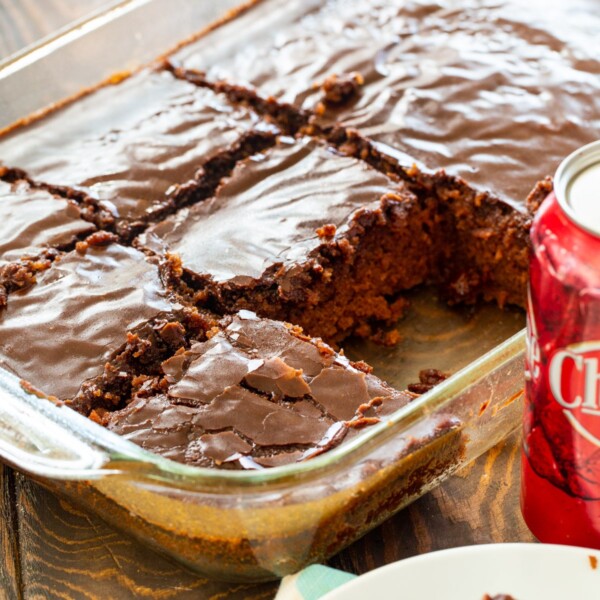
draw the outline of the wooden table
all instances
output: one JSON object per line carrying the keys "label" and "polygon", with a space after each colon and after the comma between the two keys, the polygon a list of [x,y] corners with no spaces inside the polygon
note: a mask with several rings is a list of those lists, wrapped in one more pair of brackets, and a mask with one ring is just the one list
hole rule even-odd
{"label": "wooden table", "polygon": [[[0,599],[35,598],[79,599],[86,598],[138,598],[216,600],[273,598],[277,584],[252,586],[221,584],[193,575],[117,532],[98,519],[62,500],[10,469],[0,466]],[[434,550],[465,545],[493,542],[534,541],[521,518],[518,504],[519,480],[519,435],[514,435],[430,493],[332,559],[329,565],[356,573],[362,573],[399,559]],[[105,4],[105,0],[0,0],[0,59],[63,25]]]}

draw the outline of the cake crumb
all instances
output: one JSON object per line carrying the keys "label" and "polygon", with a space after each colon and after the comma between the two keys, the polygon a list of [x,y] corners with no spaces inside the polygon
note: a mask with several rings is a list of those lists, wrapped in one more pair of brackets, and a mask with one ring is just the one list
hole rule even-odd
{"label": "cake crumb", "polygon": [[336,224],[326,224],[316,229],[316,233],[319,238],[329,238],[334,236],[337,230]]}
{"label": "cake crumb", "polygon": [[437,369],[423,369],[419,373],[419,383],[412,383],[407,386],[407,389],[411,392],[418,394],[424,394],[443,381],[448,378],[449,375]]}
{"label": "cake crumb", "polygon": [[379,345],[386,347],[394,347],[401,341],[402,337],[400,333],[397,329],[386,330],[388,331],[380,330],[376,331],[371,337],[371,341]]}
{"label": "cake crumb", "polygon": [[325,111],[327,107],[337,107],[348,103],[359,95],[360,88],[364,83],[364,78],[358,71],[346,74],[333,74],[326,78],[321,85],[315,86],[321,88],[322,93],[322,97],[316,108],[317,114],[322,115]]}

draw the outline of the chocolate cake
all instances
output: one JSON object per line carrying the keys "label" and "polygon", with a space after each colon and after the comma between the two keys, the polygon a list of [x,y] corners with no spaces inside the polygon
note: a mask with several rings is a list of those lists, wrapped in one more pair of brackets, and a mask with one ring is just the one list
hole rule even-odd
{"label": "chocolate cake", "polygon": [[178,205],[211,193],[215,183],[240,158],[256,152],[274,140],[273,127],[260,122],[259,118],[244,108],[231,106],[221,95],[174,78],[167,72],[147,69],[120,82],[103,86],[97,90],[0,140],[0,164],[22,168],[30,177],[65,193],[73,189],[91,197],[121,221],[120,233],[127,237],[129,228],[146,219],[153,210],[160,214],[172,204]]}
{"label": "chocolate cake", "polygon": [[84,212],[75,202],[58,197],[42,189],[32,187],[26,180],[18,179],[11,181],[0,181],[0,308],[6,305],[8,292],[18,289],[22,289],[32,284],[35,280],[35,274],[49,267],[54,258],[63,250],[72,248],[76,242],[96,230],[92,223],[83,220]]}
{"label": "chocolate cake", "polygon": [[358,430],[397,410],[416,396],[408,392],[397,392],[372,375],[366,365],[353,363],[320,341],[305,336],[297,326],[260,318],[247,310],[226,319],[208,341],[197,343],[163,362],[164,381],[146,382],[126,408],[105,414],[105,422],[108,428],[138,443],[145,448],[181,462],[208,467],[257,469],[298,462],[327,451]]}
{"label": "chocolate cake", "polygon": [[276,148],[241,162],[213,198],[182,211],[149,229],[140,242],[158,252],[167,250],[180,256],[191,286],[198,291],[200,302],[221,313],[250,308],[263,316],[290,321],[329,341],[339,341],[354,332],[369,332],[371,322],[382,321],[392,324],[400,315],[404,303],[388,297],[429,279],[433,269],[435,247],[429,227],[435,218],[426,198],[421,201],[405,190],[404,186],[354,159],[338,155],[327,147],[307,139],[282,141]]}
{"label": "chocolate cake", "polygon": [[[0,198],[7,211],[1,304],[8,304],[0,313],[0,364],[36,388],[153,451],[182,462],[218,468],[264,468],[307,459],[344,442],[441,381],[445,375],[429,370],[410,391],[395,391],[371,374],[369,366],[349,361],[326,344],[340,345],[350,335],[397,342],[397,335],[387,333],[407,307],[406,291],[418,285],[433,284],[452,302],[473,302],[480,298],[521,305],[525,303],[531,210],[552,183],[539,184],[529,207],[505,201],[524,200],[529,187],[554,167],[554,158],[593,133],[581,122],[595,100],[582,100],[594,84],[589,76],[597,63],[556,49],[565,48],[545,34],[533,38],[530,9],[517,16],[511,5],[451,8],[420,4],[379,4],[376,0],[287,3],[266,0],[161,62],[128,76],[121,76],[0,136]],[[413,451],[460,429],[451,416],[435,425],[435,435],[409,441]],[[446,457],[422,453],[423,469],[444,467]],[[529,152],[554,137],[559,140],[550,150]],[[415,161],[450,172],[424,170],[411,165]],[[481,190],[455,175],[471,176]],[[512,89],[505,85],[508,72],[515,76]]]}
{"label": "chocolate cake", "polygon": [[[259,580],[287,574],[331,556],[457,469],[479,446],[465,447],[473,421],[445,403],[417,402],[410,421],[397,413],[452,374],[428,366],[405,390],[394,390],[363,362],[349,360],[340,347],[349,336],[403,343],[392,329],[407,307],[409,290],[430,284],[450,303],[492,300],[501,305],[525,303],[531,216],[552,188],[551,174],[560,158],[599,135],[599,60],[594,51],[599,23],[594,0],[502,2],[343,0],[261,0],[152,65],[113,79],[7,129],[0,139],[0,365],[19,377],[26,389],[70,407],[151,452],[186,465],[228,471],[207,473],[128,452],[111,454],[109,468],[119,475],[90,481],[55,481],[56,488],[94,507],[105,519],[210,575]],[[285,467],[331,451],[329,464],[255,475],[228,472]],[[371,431],[374,439],[353,449],[352,442]]]}
{"label": "chocolate cake", "polygon": [[[504,218],[490,207],[484,211],[469,199],[441,200],[436,191],[409,185],[381,173],[361,161],[341,155],[325,145],[306,138],[295,140],[281,139],[278,146],[240,162],[213,198],[184,210],[149,228],[139,243],[159,253],[172,252],[180,256],[189,282],[201,304],[223,314],[246,308],[268,317],[290,321],[331,342],[338,342],[352,334],[368,337],[382,324],[389,326],[397,320],[406,304],[400,293],[424,282],[441,282],[448,286],[475,285],[491,296],[503,294],[510,302],[524,303],[527,256],[526,230],[519,215],[508,209]],[[454,295],[467,295],[459,288]]]}
{"label": "chocolate cake", "polygon": [[31,386],[60,400],[67,400],[87,415],[93,407],[119,405],[128,392],[134,371],[132,364],[138,365],[137,374],[152,370],[165,352],[178,350],[195,330],[201,338],[206,328],[197,317],[178,303],[176,297],[162,283],[158,267],[150,262],[137,250],[106,241],[102,236],[93,236],[75,250],[68,252],[37,278],[37,283],[28,289],[13,294],[7,308],[1,314],[0,366],[26,379]]}
{"label": "chocolate cake", "polygon": [[414,162],[433,170],[442,168],[505,200],[521,204],[540,176],[554,172],[561,159],[582,145],[597,139],[600,131],[600,100],[598,76],[600,65],[596,44],[600,18],[595,0],[537,0],[523,4],[517,0],[498,2],[343,0],[293,2],[274,0],[261,4],[223,28],[215,30],[172,56],[173,63],[204,72],[210,85],[225,82],[249,88],[261,95],[312,113],[313,122],[326,126],[337,122],[360,131],[381,149],[409,167]]}

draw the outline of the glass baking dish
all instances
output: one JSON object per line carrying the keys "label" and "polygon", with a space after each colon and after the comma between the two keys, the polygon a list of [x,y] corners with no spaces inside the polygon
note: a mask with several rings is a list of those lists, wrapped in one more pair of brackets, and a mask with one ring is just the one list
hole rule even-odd
{"label": "glass baking dish", "polygon": [[[434,292],[424,289],[413,293],[410,313],[399,326],[403,341],[393,349],[355,342],[345,346],[350,357],[365,359],[375,367],[375,373],[400,389],[415,379],[419,369],[433,367],[454,375],[384,421],[330,452],[306,462],[255,472],[216,471],[184,465],[153,455],[65,407],[33,395],[15,377],[0,369],[0,457],[7,463],[83,505],[117,527],[205,575],[228,580],[256,581],[276,578],[333,555],[501,440],[519,425],[524,382],[524,315],[519,311],[504,310],[488,305],[450,309],[437,299]],[[135,68],[227,14],[240,0],[132,0],[121,2],[0,64],[0,129],[117,72]],[[274,0],[273,9],[282,10],[282,2]],[[270,0],[260,3],[264,12]]]}

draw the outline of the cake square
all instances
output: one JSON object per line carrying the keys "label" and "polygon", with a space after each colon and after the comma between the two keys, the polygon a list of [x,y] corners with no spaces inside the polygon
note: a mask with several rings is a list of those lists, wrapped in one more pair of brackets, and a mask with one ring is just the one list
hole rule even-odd
{"label": "cake square", "polygon": [[78,240],[82,239],[96,230],[95,226],[81,217],[87,216],[74,201],[58,197],[45,190],[32,187],[26,180],[6,181],[0,180],[0,308],[6,305],[8,294],[17,289],[21,289],[30,285],[35,281],[35,273],[48,268],[54,259],[61,251],[72,248]]}
{"label": "cake square", "polygon": [[416,395],[409,392],[397,392],[371,374],[369,368],[361,363],[353,363],[319,340],[308,338],[298,327],[258,317],[249,311],[242,311],[220,323],[219,331],[206,341],[198,343],[162,363],[166,381],[155,385],[161,392],[148,394],[148,385],[124,409],[104,414],[104,422],[109,429],[149,450],[178,461],[199,466],[235,469],[259,469],[302,461],[333,448],[362,428],[377,423],[380,419],[410,402]]}
{"label": "cake square", "polygon": [[306,138],[301,140],[282,139],[276,147],[240,162],[212,198],[183,210],[148,229],[139,243],[159,253],[175,253],[180,256],[188,281],[203,304],[223,314],[249,308],[262,316],[293,322],[312,334],[334,343],[352,333],[369,335],[375,322],[394,323],[405,305],[395,297],[399,292],[435,277],[438,248],[433,229],[437,227],[433,213],[434,207],[427,196],[419,198],[406,189],[403,184],[373,169],[361,161],[337,153],[331,148]]}
{"label": "cake square", "polygon": [[151,210],[166,201],[168,193],[176,193],[177,186],[184,186],[211,164],[211,174],[218,178],[223,165],[217,158],[224,152],[254,153],[273,139],[273,128],[260,122],[257,116],[245,109],[232,107],[221,95],[175,78],[168,71],[147,69],[120,82],[104,85],[92,92],[3,137],[0,141],[0,162],[23,169],[35,180],[61,188],[71,188],[84,193],[101,203],[117,218],[132,222],[146,218]]}
{"label": "cake square", "polygon": [[[151,371],[163,352],[174,352],[186,343],[188,333],[185,324],[194,320],[162,282],[159,268],[138,251],[115,243],[97,246],[83,243],[75,250],[67,253],[39,276],[36,284],[26,290],[13,293],[7,308],[0,312],[0,366],[15,374],[43,393],[70,402],[86,414],[92,406],[117,405],[126,398],[133,374],[130,362]],[[199,324],[196,329],[202,334],[203,325]],[[112,361],[106,371],[105,366]]]}
{"label": "cake square", "polygon": [[0,266],[16,261],[23,257],[37,257],[45,248],[66,249],[96,229],[94,225],[82,219],[82,211],[75,202],[58,197],[45,190],[32,187],[27,181],[8,182],[0,180]]}

